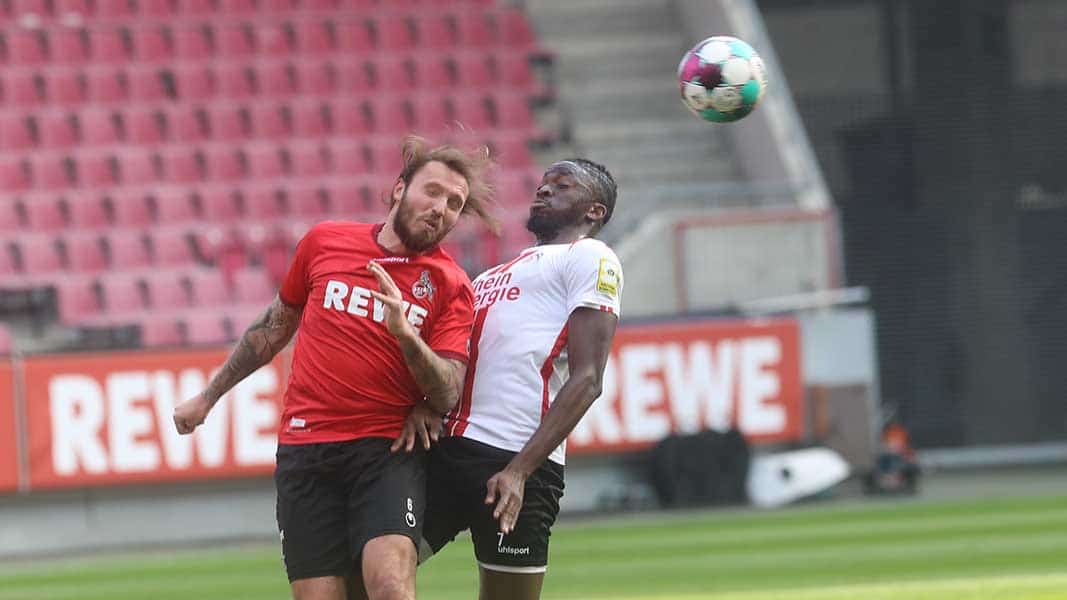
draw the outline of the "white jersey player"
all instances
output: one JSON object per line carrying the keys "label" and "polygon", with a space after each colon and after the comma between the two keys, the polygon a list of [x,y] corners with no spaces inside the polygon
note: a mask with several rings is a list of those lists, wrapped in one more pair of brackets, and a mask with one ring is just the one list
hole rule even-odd
{"label": "white jersey player", "polygon": [[[619,316],[623,279],[619,259],[607,245],[593,237],[612,216],[616,195],[615,181],[604,167],[582,158],[555,162],[543,175],[526,225],[539,242],[506,263],[485,272],[474,281],[475,315],[465,388],[458,403],[444,419],[444,435],[431,453],[421,556],[437,551],[462,531],[470,528],[479,567],[482,600],[526,600],[539,598],[548,558],[548,539],[562,496],[566,437],[601,392],[601,381]],[[418,437],[427,445],[436,434],[430,415],[413,413],[397,446],[412,446]]]}

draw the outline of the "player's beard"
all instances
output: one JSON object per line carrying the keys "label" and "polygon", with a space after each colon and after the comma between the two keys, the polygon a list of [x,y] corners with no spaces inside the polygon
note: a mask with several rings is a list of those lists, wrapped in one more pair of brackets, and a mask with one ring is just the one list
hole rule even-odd
{"label": "player's beard", "polygon": [[531,212],[526,223],[526,229],[534,234],[540,240],[551,240],[565,227],[579,224],[588,207],[587,203],[580,203],[572,206],[569,210],[553,211],[545,209]]}
{"label": "player's beard", "polygon": [[449,231],[444,228],[443,219],[438,223],[436,231],[427,231],[421,227],[421,219],[407,201],[407,189],[404,190],[394,222],[394,230],[406,248],[413,252],[423,252],[432,248],[442,241]]}

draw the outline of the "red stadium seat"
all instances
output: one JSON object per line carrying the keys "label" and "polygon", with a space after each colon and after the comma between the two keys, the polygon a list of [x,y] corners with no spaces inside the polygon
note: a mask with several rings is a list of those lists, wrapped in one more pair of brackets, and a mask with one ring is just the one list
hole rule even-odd
{"label": "red stadium seat", "polygon": [[142,312],[148,308],[142,282],[139,276],[131,273],[110,273],[100,277],[99,281],[101,297],[103,301],[103,310],[110,315],[129,315]]}
{"label": "red stadium seat", "polygon": [[401,148],[398,140],[394,137],[383,137],[371,138],[367,144],[370,151],[372,170],[379,175],[392,177],[400,173],[402,166]]}
{"label": "red stadium seat", "polygon": [[89,276],[68,276],[57,278],[54,283],[59,321],[64,324],[71,325],[100,314],[101,308],[97,295],[95,280]]}
{"label": "red stadium seat", "polygon": [[0,156],[0,192],[13,192],[27,189],[30,185],[31,178],[27,169],[27,165],[16,156]]}
{"label": "red stadium seat", "polygon": [[30,107],[37,108],[42,101],[42,97],[38,90],[38,77],[33,71],[27,70],[9,71],[11,70],[0,70],[0,89],[3,93],[4,104],[8,107]]}
{"label": "red stadium seat", "polygon": [[190,241],[190,231],[184,227],[164,227],[148,231],[153,251],[154,263],[158,266],[186,266],[195,263],[195,258]]}
{"label": "red stadium seat", "polygon": [[204,175],[202,164],[202,159],[194,148],[188,147],[171,147],[166,149],[161,154],[165,181],[176,183],[189,183],[204,180]]}
{"label": "red stadium seat", "polygon": [[411,108],[404,97],[398,96],[377,96],[370,99],[369,103],[375,132],[381,134],[390,134],[405,133],[411,129],[412,123],[410,119]]}
{"label": "red stadium seat", "polygon": [[206,25],[188,23],[175,26],[171,31],[174,43],[174,50],[176,58],[183,60],[203,60],[212,56],[212,50],[209,35],[209,30]]}
{"label": "red stadium seat", "polygon": [[298,0],[260,0],[260,5],[259,7],[262,12],[269,14],[284,13],[298,9]]}
{"label": "red stadium seat", "polygon": [[25,114],[12,112],[0,113],[0,151],[15,150],[25,150],[34,146],[34,137],[30,121]]}
{"label": "red stadium seat", "polygon": [[490,100],[497,128],[502,129],[521,130],[537,134],[537,128],[526,94],[505,92],[491,95]]}
{"label": "red stadium seat", "polygon": [[214,186],[201,189],[198,194],[204,218],[207,222],[214,224],[226,223],[239,220],[242,216],[232,188],[228,186]]}
{"label": "red stadium seat", "polygon": [[175,92],[179,100],[186,101],[200,101],[212,98],[215,94],[215,79],[210,68],[204,64],[181,65],[173,69]]}
{"label": "red stadium seat", "polygon": [[170,141],[181,143],[201,142],[207,139],[206,122],[206,116],[201,109],[188,104],[180,104],[164,108],[167,137]]}
{"label": "red stadium seat", "polygon": [[350,138],[367,134],[371,129],[368,117],[368,111],[363,103],[351,100],[337,100],[330,105],[330,111],[333,127],[334,135]]}
{"label": "red stadium seat", "polygon": [[340,4],[339,0],[302,0],[299,2],[301,10],[312,11],[337,11]]}
{"label": "red stadium seat", "polygon": [[86,145],[108,145],[118,143],[120,139],[120,130],[118,126],[118,120],[112,111],[98,108],[89,108],[83,110],[78,116],[78,120],[82,143]]}
{"label": "red stadium seat", "polygon": [[40,146],[44,148],[55,149],[73,148],[78,142],[74,116],[66,111],[53,110],[39,113],[36,119]]}
{"label": "red stadium seat", "polygon": [[170,57],[171,51],[168,41],[161,26],[144,25],[133,29],[131,35],[135,59],[143,63],[155,63],[162,62]]}
{"label": "red stadium seat", "polygon": [[120,180],[125,186],[136,186],[156,182],[159,178],[155,163],[150,155],[142,151],[128,150],[122,152],[116,156]]}
{"label": "red stadium seat", "polygon": [[142,191],[131,190],[119,190],[112,193],[109,197],[114,221],[117,226],[134,228],[150,226],[154,220],[154,213],[151,202]]}
{"label": "red stadium seat", "polygon": [[182,17],[197,16],[195,17],[208,16],[215,16],[217,13],[217,9],[213,0],[178,0],[178,12]]}
{"label": "red stadium seat", "polygon": [[330,143],[329,150],[332,171],[337,175],[344,176],[351,176],[367,173],[370,169],[367,150],[362,143],[349,140],[337,140]]}
{"label": "red stadium seat", "polygon": [[454,55],[457,73],[458,84],[465,89],[473,91],[479,88],[488,88],[492,86],[495,80],[489,58],[485,52],[462,52]]}
{"label": "red stadium seat", "polygon": [[250,115],[253,137],[273,139],[288,137],[291,133],[290,125],[281,105],[273,103],[262,103],[251,106]]}
{"label": "red stadium seat", "polygon": [[200,215],[193,198],[188,189],[184,187],[161,187],[154,191],[156,211],[158,221],[168,225],[188,222],[198,220]]}
{"label": "red stadium seat", "polygon": [[239,304],[260,304],[265,306],[272,301],[277,291],[266,270],[259,268],[248,268],[238,271],[235,275],[235,296]]}
{"label": "red stadium seat", "polygon": [[252,34],[243,23],[235,22],[227,22],[217,26],[215,30],[215,48],[221,57],[230,58],[250,57],[256,51],[252,41]]}
{"label": "red stadium seat", "polygon": [[144,347],[157,348],[180,346],[183,341],[182,330],[179,321],[173,318],[160,318],[154,314],[137,320],[140,329],[141,343]]}
{"label": "red stadium seat", "polygon": [[277,190],[273,186],[262,186],[247,187],[242,192],[246,216],[253,221],[270,221],[282,218],[285,214],[284,208]]}
{"label": "red stadium seat", "polygon": [[274,96],[283,97],[292,96],[296,91],[296,82],[292,67],[289,63],[280,61],[266,61],[258,64],[253,68],[257,91],[260,97]]}
{"label": "red stadium seat", "polygon": [[127,70],[130,99],[146,102],[158,102],[167,99],[167,93],[161,73],[157,67],[132,67]]}
{"label": "red stadium seat", "polygon": [[475,94],[465,94],[454,96],[452,102],[456,119],[465,126],[477,132],[483,132],[491,128],[493,124],[490,113],[488,101],[483,94],[477,93]]}
{"label": "red stadium seat", "polygon": [[494,45],[496,39],[493,28],[485,11],[461,11],[456,14],[456,23],[459,43],[462,47],[470,49],[479,48],[487,48]]}
{"label": "red stadium seat", "polygon": [[454,47],[457,41],[456,28],[451,15],[444,13],[435,13],[431,12],[422,16],[416,20],[417,36],[419,47],[425,49],[445,49]]}
{"label": "red stadium seat", "polygon": [[53,63],[82,64],[88,60],[88,50],[83,29],[71,27],[59,27],[51,30],[48,36],[50,58]]}
{"label": "red stadium seat", "polygon": [[414,34],[413,25],[407,14],[399,13],[395,14],[384,14],[373,21],[376,34],[377,49],[392,51],[415,49],[416,45]]}
{"label": "red stadium seat", "polygon": [[133,15],[135,11],[133,4],[128,0],[94,0],[95,12],[95,16],[111,19],[116,18],[128,17]]}
{"label": "red stadium seat", "polygon": [[75,156],[74,165],[78,187],[102,187],[111,186],[118,182],[115,161],[112,156],[102,154],[96,151],[84,151]]}
{"label": "red stadium seat", "polygon": [[54,4],[56,16],[62,21],[76,21],[80,18],[83,19],[92,15],[93,11],[88,0],[56,0]]}
{"label": "red stadium seat", "polygon": [[[25,226],[22,219],[23,208],[19,202],[12,196],[0,196],[0,233],[5,235],[9,233],[15,233],[23,231]],[[0,245],[0,254],[6,254],[6,250]]]}
{"label": "red stadium seat", "polygon": [[218,85],[218,92],[224,98],[236,100],[251,98],[255,95],[256,91],[253,73],[245,64],[232,63],[218,66],[215,70],[215,80]]}
{"label": "red stadium seat", "polygon": [[352,97],[365,97],[373,94],[375,78],[372,64],[362,60],[343,60],[337,64],[337,76],[338,82],[337,86],[342,96]]}
{"label": "red stadium seat", "polygon": [[51,194],[35,195],[27,195],[22,197],[22,202],[28,226],[33,231],[57,231],[66,228],[67,222],[64,207],[59,198]]}
{"label": "red stadium seat", "polygon": [[[127,61],[130,56],[120,30],[112,28],[90,28],[89,33],[89,42],[90,54],[94,63],[118,63]],[[97,2],[97,11],[103,6],[105,2]]]}
{"label": "red stadium seat", "polygon": [[297,217],[317,221],[322,220],[330,211],[326,198],[318,186],[310,185],[302,185],[290,188],[287,194],[288,202],[291,214]]}
{"label": "red stadium seat", "polygon": [[243,178],[246,174],[246,168],[240,152],[237,148],[227,145],[215,145],[205,149],[204,156],[209,178],[214,181],[232,181]]}
{"label": "red stadium seat", "polygon": [[423,53],[416,56],[414,62],[414,79],[416,87],[424,91],[438,91],[452,87],[456,82],[454,77],[456,69],[454,64],[448,56],[436,53]]}
{"label": "red stadium seat", "polygon": [[71,270],[80,273],[95,273],[104,271],[107,267],[107,258],[99,234],[94,232],[79,232],[66,234],[62,241],[66,251],[68,265]]}
{"label": "red stadium seat", "polygon": [[528,167],[534,164],[533,158],[525,135],[519,134],[501,134],[495,136],[490,142],[501,168],[515,168]]}
{"label": "red stadium seat", "polygon": [[249,15],[256,12],[256,5],[255,0],[221,0],[219,8],[223,15]]}
{"label": "red stadium seat", "polygon": [[318,141],[289,145],[288,150],[290,169],[293,176],[301,178],[320,177],[329,173],[329,163],[328,156],[323,147]]}
{"label": "red stadium seat", "polygon": [[87,98],[89,102],[97,104],[125,102],[128,97],[128,90],[127,81],[124,74],[120,69],[111,67],[91,68],[86,70],[86,78]]}
{"label": "red stadium seat", "polygon": [[418,95],[413,100],[414,130],[421,135],[433,137],[440,135],[448,129],[454,120],[450,113],[448,105],[442,97],[436,94]]}
{"label": "red stadium seat", "polygon": [[242,113],[241,106],[230,104],[212,106],[207,113],[210,135],[213,140],[220,141],[231,141],[242,140],[248,137],[248,132],[245,124],[246,120]]}
{"label": "red stadium seat", "polygon": [[39,189],[63,189],[71,186],[70,164],[66,157],[60,155],[49,153],[34,156],[31,160],[34,186]]}
{"label": "red stadium seat", "polygon": [[96,194],[76,191],[67,195],[66,200],[67,209],[71,225],[74,229],[98,229],[110,225],[109,213],[101,197]]}
{"label": "red stadium seat", "polygon": [[513,7],[505,7],[496,13],[498,40],[505,41],[509,47],[540,51],[538,43],[527,16],[521,8]]}
{"label": "red stadium seat", "polygon": [[338,74],[329,61],[304,61],[295,64],[296,70],[297,88],[302,95],[328,96],[333,94],[337,87]]}
{"label": "red stadium seat", "polygon": [[138,269],[148,267],[151,263],[151,256],[142,230],[136,229],[117,229],[106,233],[104,237],[112,270],[117,271],[131,269]]}
{"label": "red stadium seat", "polygon": [[157,109],[136,107],[128,110],[123,116],[124,127],[127,140],[133,144],[142,145],[152,145],[161,143],[164,139],[163,116]]}
{"label": "red stadium seat", "polygon": [[495,55],[495,69],[498,81],[498,89],[502,87],[517,92],[522,91],[534,95],[540,95],[544,93],[534,75],[527,55],[523,53],[511,52],[503,52]]}
{"label": "red stadium seat", "polygon": [[374,51],[374,39],[366,20],[359,18],[347,18],[339,21],[336,26],[337,48],[344,56],[351,56],[355,54],[366,54]]}
{"label": "red stadium seat", "polygon": [[144,17],[155,18],[166,18],[176,14],[175,6],[172,0],[137,0],[138,10],[139,14]]}
{"label": "red stadium seat", "polygon": [[223,316],[217,312],[209,312],[198,311],[186,313],[183,318],[185,329],[185,343],[191,345],[202,345],[221,344],[227,342],[229,338]]}
{"label": "red stadium seat", "polygon": [[357,178],[330,182],[327,190],[330,200],[332,215],[336,220],[359,220],[360,216],[367,212],[367,186]]}
{"label": "red stadium seat", "polygon": [[44,41],[44,35],[40,30],[32,29],[19,29],[13,28],[6,31],[5,40],[7,48],[7,64],[15,67],[40,65],[48,61]]}
{"label": "red stadium seat", "polygon": [[198,269],[189,273],[189,280],[193,301],[196,307],[209,307],[224,306],[230,302],[230,294],[221,271],[216,269]]}
{"label": "red stadium seat", "polygon": [[27,275],[38,275],[55,273],[64,269],[63,259],[56,238],[52,235],[31,233],[13,236],[12,241],[19,257],[22,272]]}
{"label": "red stadium seat", "polygon": [[378,57],[374,64],[375,80],[377,90],[394,93],[406,93],[414,91],[415,87],[413,76],[413,67],[410,59],[403,55],[387,55]]}
{"label": "red stadium seat", "polygon": [[299,138],[310,137],[323,137],[330,133],[327,107],[320,101],[295,102],[290,107],[292,116],[294,136]]}
{"label": "red stadium seat", "polygon": [[258,22],[253,30],[257,54],[261,56],[285,56],[293,52],[293,43],[290,30],[281,22]]}
{"label": "red stadium seat", "polygon": [[159,270],[146,273],[144,277],[150,305],[154,310],[175,310],[189,307],[192,302],[185,283],[185,273],[177,270]]}
{"label": "red stadium seat", "polygon": [[277,146],[268,143],[247,146],[245,150],[250,177],[257,179],[269,179],[284,176],[286,172],[282,155]]}
{"label": "red stadium seat", "polygon": [[334,51],[334,40],[329,21],[324,19],[303,19],[295,23],[296,47],[300,54],[307,56],[327,54]]}
{"label": "red stadium seat", "polygon": [[50,104],[73,105],[83,103],[87,97],[84,82],[77,70],[48,71],[44,79],[45,85],[45,96]]}

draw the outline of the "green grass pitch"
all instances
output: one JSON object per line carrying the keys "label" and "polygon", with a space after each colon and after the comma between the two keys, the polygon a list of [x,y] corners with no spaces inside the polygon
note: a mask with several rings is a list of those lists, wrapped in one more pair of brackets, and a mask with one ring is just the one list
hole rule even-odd
{"label": "green grass pitch", "polygon": [[[778,511],[706,511],[624,517],[558,526],[553,538],[551,558],[543,599],[713,600],[789,600],[852,599],[875,600],[1067,600],[1067,497],[1043,496],[1006,499],[812,504]],[[144,600],[287,599],[289,594],[276,546],[189,550],[0,565],[0,600]],[[419,571],[419,596],[425,600],[475,599],[477,578],[469,539],[461,538]]]}

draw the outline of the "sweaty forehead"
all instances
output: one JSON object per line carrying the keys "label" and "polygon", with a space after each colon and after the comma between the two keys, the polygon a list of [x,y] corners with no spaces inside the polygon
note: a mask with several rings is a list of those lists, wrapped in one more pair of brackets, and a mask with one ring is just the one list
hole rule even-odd
{"label": "sweaty forehead", "polygon": [[580,177],[582,174],[579,168],[574,164],[566,161],[562,161],[553,164],[546,170],[543,176],[545,178],[556,176],[563,176]]}
{"label": "sweaty forehead", "polygon": [[442,163],[437,161],[431,161],[419,172],[424,184],[435,183],[439,184],[445,188],[450,192],[456,193],[466,198],[469,191],[469,186],[465,176],[458,172],[453,170]]}

